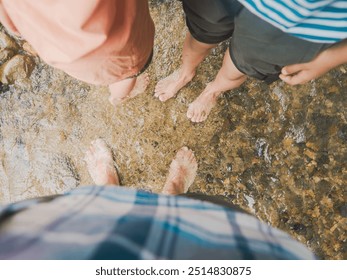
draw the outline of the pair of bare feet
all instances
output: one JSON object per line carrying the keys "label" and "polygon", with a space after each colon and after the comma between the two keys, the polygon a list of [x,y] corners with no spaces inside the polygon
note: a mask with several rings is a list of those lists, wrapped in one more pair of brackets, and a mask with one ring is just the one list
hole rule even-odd
{"label": "pair of bare feet", "polygon": [[[217,97],[221,91],[215,90],[213,82],[208,84],[203,92],[189,105],[187,113],[187,117],[193,122],[202,122],[206,120],[213,107],[216,105]],[[155,95],[160,101],[164,102],[171,98],[175,97],[179,90],[185,86],[192,80],[195,75],[195,72],[191,73],[183,73],[182,69],[178,69],[171,74],[167,77],[159,81],[155,89]]]}
{"label": "pair of bare feet", "polygon": [[[176,195],[186,193],[194,181],[197,171],[197,162],[193,152],[186,147],[182,147],[177,153],[175,157],[172,161],[169,169],[169,173],[166,182],[162,191],[163,194],[172,195]],[[91,143],[90,149],[86,152],[85,162],[86,161],[88,170],[95,184],[100,185],[120,185],[119,178],[113,162],[112,152],[105,142],[101,139],[97,139]]]}
{"label": "pair of bare feet", "polygon": [[[145,73],[136,78],[126,80],[110,85],[111,94],[109,100],[115,107],[129,99],[132,98],[145,91],[149,83],[149,79],[148,74]],[[173,97],[177,94],[177,92],[191,81],[196,73],[182,74],[181,69],[177,70],[167,77],[159,81],[155,89],[155,95],[160,101],[164,102]],[[206,120],[211,110],[215,105],[218,93],[213,89],[213,83],[210,83],[195,101],[189,105],[187,116],[192,122],[201,122]]]}

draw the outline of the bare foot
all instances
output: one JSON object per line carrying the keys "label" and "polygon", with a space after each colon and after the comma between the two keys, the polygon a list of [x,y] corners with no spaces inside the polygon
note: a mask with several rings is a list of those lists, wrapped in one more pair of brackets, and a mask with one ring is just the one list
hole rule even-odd
{"label": "bare foot", "polygon": [[150,81],[148,73],[144,73],[137,77],[135,85],[131,92],[129,93],[128,98],[133,98],[142,93],[147,89],[149,82]]}
{"label": "bare foot", "polygon": [[149,74],[145,73],[137,77],[132,79],[136,79],[135,84],[131,84],[133,83],[131,79],[127,79],[111,85],[109,87],[111,93],[109,99],[110,103],[115,107],[123,103],[128,100],[128,99],[133,98],[142,93],[145,91],[149,83]]}
{"label": "bare foot", "polygon": [[215,105],[217,99],[216,94],[215,94],[209,90],[209,84],[208,84],[204,91],[190,104],[187,113],[187,117],[193,122],[202,122],[206,120],[210,112]]}
{"label": "bare foot", "polygon": [[192,80],[195,75],[195,72],[189,74],[185,74],[181,73],[181,69],[178,69],[171,74],[165,78],[159,81],[155,88],[155,97],[157,97],[160,101],[164,102],[173,97],[177,94],[177,92]]}
{"label": "bare foot", "polygon": [[105,142],[101,139],[97,139],[91,143],[91,145],[89,149],[86,153],[85,159],[89,173],[93,180],[95,184],[99,185],[103,185],[112,184],[119,185],[119,180],[116,169],[113,164],[113,160],[111,151]]}
{"label": "bare foot", "polygon": [[197,171],[197,163],[193,152],[186,147],[182,147],[177,153],[170,166],[169,173],[167,180],[162,191],[163,194],[176,195],[186,193],[194,181]]}

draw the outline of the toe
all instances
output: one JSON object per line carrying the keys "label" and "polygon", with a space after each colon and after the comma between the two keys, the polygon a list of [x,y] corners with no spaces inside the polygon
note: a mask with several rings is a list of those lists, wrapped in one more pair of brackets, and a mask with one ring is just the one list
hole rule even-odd
{"label": "toe", "polygon": [[205,111],[201,111],[198,116],[197,118],[197,122],[204,122],[202,121],[206,120],[207,116],[207,113]]}
{"label": "toe", "polygon": [[196,121],[197,123],[197,119],[198,115],[194,112],[192,117],[191,120],[191,121],[195,123]]}
{"label": "toe", "polygon": [[195,156],[193,151],[191,150],[190,149],[191,152],[189,156],[189,160],[190,162],[194,162],[195,160]]}
{"label": "toe", "polygon": [[196,122],[201,122],[203,117],[202,116],[200,113],[196,118]]}
{"label": "toe", "polygon": [[161,102],[165,102],[166,101],[172,97],[170,93],[164,93],[160,95],[159,94],[159,99]]}
{"label": "toe", "polygon": [[154,90],[155,94],[154,93],[155,97],[159,97],[162,93],[163,95],[163,92],[162,87],[158,84],[155,88],[155,92]]}
{"label": "toe", "polygon": [[191,105],[189,105],[187,113],[187,117],[190,119],[192,119],[193,115],[193,111],[191,107]]}
{"label": "toe", "polygon": [[195,114],[191,114],[190,118],[189,118],[191,122],[195,122],[194,115]]}
{"label": "toe", "polygon": [[188,150],[188,148],[186,147],[182,147],[182,148],[178,150],[176,157],[178,159],[183,159],[185,155]]}
{"label": "toe", "polygon": [[97,138],[97,139],[93,141],[94,145],[99,146],[100,144],[101,146],[104,141],[100,138]]}
{"label": "toe", "polygon": [[192,162],[194,158],[194,154],[192,150],[189,150],[187,154],[187,160],[189,163],[193,163]]}
{"label": "toe", "polygon": [[162,89],[163,87],[163,83],[164,85],[163,80],[159,81],[156,85],[156,89]]}
{"label": "toe", "polygon": [[145,86],[147,86],[149,84],[150,80],[150,78],[148,74],[145,74],[144,78]]}
{"label": "toe", "polygon": [[194,159],[194,152],[186,147],[184,147],[183,146],[182,151],[184,151],[184,160],[189,164],[191,164]]}
{"label": "toe", "polygon": [[163,93],[158,96],[158,97],[161,102],[167,101],[166,100],[166,95],[167,94]]}
{"label": "toe", "polygon": [[96,150],[100,152],[103,152],[108,151],[108,147],[104,140],[103,140],[99,138],[100,139],[95,140],[95,145],[94,145]]}
{"label": "toe", "polygon": [[188,149],[190,148],[184,147],[184,150],[188,158],[189,158],[192,153],[192,150]]}
{"label": "toe", "polygon": [[182,159],[184,156],[185,150],[184,152],[181,148],[177,153],[176,155],[176,159]]}
{"label": "toe", "polygon": [[96,141],[92,141],[90,146],[89,149],[90,153],[93,153],[91,154],[95,153],[96,149],[95,147],[95,143],[94,142]]}
{"label": "toe", "polygon": [[92,161],[93,157],[91,152],[89,149],[85,154],[84,161],[88,164]]}

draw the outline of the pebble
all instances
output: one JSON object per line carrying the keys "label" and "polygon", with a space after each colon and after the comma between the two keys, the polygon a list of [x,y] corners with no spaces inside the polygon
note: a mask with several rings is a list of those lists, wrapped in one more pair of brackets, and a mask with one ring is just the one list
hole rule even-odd
{"label": "pebble", "polygon": [[25,51],[29,54],[33,56],[38,56],[38,55],[35,49],[27,42],[25,42],[22,47],[24,51]]}
{"label": "pebble", "polygon": [[0,48],[1,50],[5,49],[18,50],[19,46],[18,45],[11,37],[6,34],[2,32],[0,32]]}
{"label": "pebble", "polygon": [[9,36],[3,32],[0,32],[0,65],[3,64],[10,59],[15,55],[19,47],[15,41]]}
{"label": "pebble", "polygon": [[11,58],[15,55],[15,51],[11,49],[4,49],[0,51],[0,64],[2,64]]}
{"label": "pebble", "polygon": [[207,174],[206,177],[206,182],[209,183],[213,183],[214,181],[214,179],[212,175],[211,174]]}
{"label": "pebble", "polygon": [[305,152],[303,153],[311,159],[315,160],[317,156],[317,154],[316,153],[312,151],[307,149],[308,150],[303,151]]}
{"label": "pebble", "polygon": [[0,82],[0,93],[1,93],[5,92],[9,90],[9,86],[6,84],[4,84]]}
{"label": "pebble", "polygon": [[19,81],[19,82],[28,78],[29,78],[33,70],[35,65],[32,59],[26,56],[21,55],[17,55],[5,63],[0,67],[0,81],[5,84],[12,84]]}
{"label": "pebble", "polygon": [[227,172],[231,173],[233,169],[233,167],[231,163],[228,163],[226,168]]}
{"label": "pebble", "polygon": [[294,223],[296,224],[293,224],[290,228],[296,232],[298,234],[305,234],[306,230],[306,227],[302,224],[298,223]]}

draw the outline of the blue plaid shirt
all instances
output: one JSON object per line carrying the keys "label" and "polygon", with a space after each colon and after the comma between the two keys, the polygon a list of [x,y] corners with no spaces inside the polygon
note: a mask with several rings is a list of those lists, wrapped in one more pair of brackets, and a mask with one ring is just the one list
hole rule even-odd
{"label": "blue plaid shirt", "polygon": [[106,186],[104,187],[81,187],[61,196],[51,198],[29,200],[7,206],[0,211],[0,259],[311,259],[315,257],[305,246],[294,240],[287,234],[271,227],[252,216],[210,203],[178,196],[166,196],[120,187]]}

